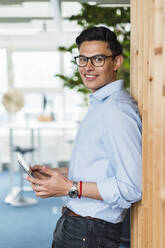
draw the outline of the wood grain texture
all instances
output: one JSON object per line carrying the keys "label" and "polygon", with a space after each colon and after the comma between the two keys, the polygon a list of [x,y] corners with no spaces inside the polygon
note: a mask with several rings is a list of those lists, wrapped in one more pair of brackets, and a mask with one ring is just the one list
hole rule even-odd
{"label": "wood grain texture", "polygon": [[142,201],[133,205],[131,212],[131,248],[165,248],[165,1],[163,0],[132,0],[131,3],[131,95],[137,100],[142,119],[143,132],[142,139],[142,155],[143,173],[142,177],[143,187]]}

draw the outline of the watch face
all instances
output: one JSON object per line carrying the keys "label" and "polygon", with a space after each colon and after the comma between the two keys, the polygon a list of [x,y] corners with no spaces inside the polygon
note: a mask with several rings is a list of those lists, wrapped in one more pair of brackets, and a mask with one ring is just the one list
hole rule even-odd
{"label": "watch face", "polygon": [[69,191],[69,196],[72,198],[76,198],[78,195],[78,191],[76,190],[73,190]]}

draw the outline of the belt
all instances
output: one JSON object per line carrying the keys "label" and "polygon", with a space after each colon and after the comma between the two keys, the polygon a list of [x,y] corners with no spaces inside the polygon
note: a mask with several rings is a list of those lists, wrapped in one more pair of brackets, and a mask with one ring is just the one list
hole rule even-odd
{"label": "belt", "polygon": [[62,208],[62,214],[67,216],[78,217],[85,218],[95,221],[104,221],[98,218],[95,218],[88,216],[83,217],[83,216],[77,214],[65,206]]}

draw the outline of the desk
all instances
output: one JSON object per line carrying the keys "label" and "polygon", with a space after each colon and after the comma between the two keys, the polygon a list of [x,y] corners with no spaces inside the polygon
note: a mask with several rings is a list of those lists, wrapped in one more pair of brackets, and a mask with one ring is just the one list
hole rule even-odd
{"label": "desk", "polygon": [[[6,196],[5,201],[7,203],[11,203],[16,197],[20,191],[20,188],[18,187],[14,187],[14,178],[13,159],[14,159],[13,154],[13,139],[14,131],[17,130],[29,130],[30,132],[30,139],[31,147],[34,148],[34,137],[35,139],[34,132],[37,131],[38,133],[38,147],[40,147],[41,143],[41,141],[40,136],[41,138],[40,132],[41,130],[46,129],[50,130],[50,129],[58,131],[62,131],[65,136],[65,131],[72,130],[76,132],[78,127],[78,124],[74,122],[42,122],[34,121],[36,122],[20,123],[7,123],[1,127],[9,130],[9,134],[10,154],[10,168],[9,166],[10,174],[10,191],[8,195]],[[33,153],[32,152],[32,158],[31,156],[32,162],[34,161]]]}

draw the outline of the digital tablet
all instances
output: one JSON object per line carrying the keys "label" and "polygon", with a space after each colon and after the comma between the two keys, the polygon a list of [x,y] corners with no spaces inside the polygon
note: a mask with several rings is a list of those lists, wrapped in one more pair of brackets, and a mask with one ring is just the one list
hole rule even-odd
{"label": "digital tablet", "polygon": [[18,151],[17,156],[17,158],[18,162],[21,167],[22,169],[23,167],[23,169],[30,177],[34,177],[30,172],[30,167],[26,161],[25,159],[24,161],[24,159]]}

